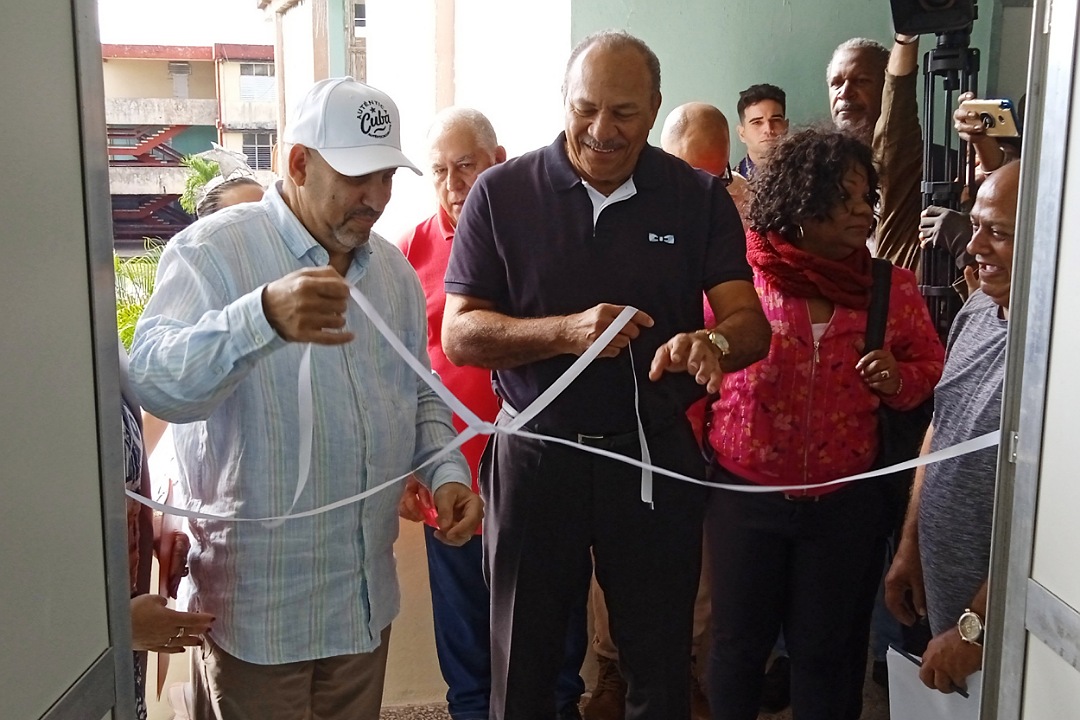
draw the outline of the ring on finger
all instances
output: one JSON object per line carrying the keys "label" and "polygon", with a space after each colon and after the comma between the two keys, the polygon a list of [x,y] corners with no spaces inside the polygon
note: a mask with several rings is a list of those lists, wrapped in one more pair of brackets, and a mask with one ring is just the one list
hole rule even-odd
{"label": "ring on finger", "polygon": [[178,639],[182,637],[185,633],[186,632],[186,628],[182,627],[180,627],[178,632],[174,637],[174,639]]}
{"label": "ring on finger", "polygon": [[880,374],[880,379],[883,380],[888,380],[891,376],[890,372],[887,370],[883,370]]}

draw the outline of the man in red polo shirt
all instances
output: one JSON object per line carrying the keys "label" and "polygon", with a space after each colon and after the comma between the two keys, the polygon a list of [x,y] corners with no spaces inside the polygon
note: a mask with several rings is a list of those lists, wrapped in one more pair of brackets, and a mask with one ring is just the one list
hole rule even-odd
{"label": "man in red polo shirt", "polygon": [[[439,205],[437,212],[401,239],[399,246],[418,274],[426,296],[428,327],[428,349],[433,369],[448,388],[484,421],[494,421],[499,409],[489,370],[452,364],[445,356],[440,339],[445,298],[444,277],[457,222],[468,193],[481,172],[506,160],[506,150],[499,144],[489,120],[477,110],[453,107],[439,112],[428,134],[430,149],[430,172]],[[489,617],[490,598],[483,574],[481,531],[462,547],[449,547],[435,540],[431,496],[422,484],[410,479],[401,500],[400,515],[409,520],[424,521],[437,652],[443,676],[448,685],[448,708],[453,720],[486,720],[488,716],[491,679]],[[568,634],[565,661],[556,689],[558,720],[579,719],[577,704],[584,688],[579,672],[586,650],[587,638],[585,607],[578,609]],[[461,448],[472,471],[474,490],[486,436],[474,437]],[[460,431],[465,425],[457,415],[452,419]]]}

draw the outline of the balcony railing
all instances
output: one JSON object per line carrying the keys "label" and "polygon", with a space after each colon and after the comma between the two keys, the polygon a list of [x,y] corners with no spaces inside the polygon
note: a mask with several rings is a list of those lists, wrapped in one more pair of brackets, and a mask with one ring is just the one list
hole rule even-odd
{"label": "balcony railing", "polygon": [[179,166],[183,155],[171,146],[171,140],[189,128],[183,125],[162,126],[127,126],[109,125],[107,129],[110,166],[130,165],[135,166]]}

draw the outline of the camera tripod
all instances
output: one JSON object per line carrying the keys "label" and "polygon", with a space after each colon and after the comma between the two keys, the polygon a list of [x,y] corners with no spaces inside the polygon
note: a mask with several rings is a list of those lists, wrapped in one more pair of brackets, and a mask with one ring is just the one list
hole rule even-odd
{"label": "camera tripod", "polygon": [[[960,211],[965,185],[969,190],[970,200],[973,200],[975,185],[974,149],[954,136],[952,119],[958,93],[977,92],[979,64],[979,50],[970,46],[971,26],[963,30],[937,34],[937,45],[924,55],[923,156],[923,209],[930,204]],[[952,286],[960,276],[953,256],[942,247],[926,247],[921,252],[920,290],[927,303],[931,318],[944,343],[952,321],[963,302]],[[945,124],[939,129],[934,118],[942,119]],[[939,145],[934,142],[939,134],[944,141]]]}

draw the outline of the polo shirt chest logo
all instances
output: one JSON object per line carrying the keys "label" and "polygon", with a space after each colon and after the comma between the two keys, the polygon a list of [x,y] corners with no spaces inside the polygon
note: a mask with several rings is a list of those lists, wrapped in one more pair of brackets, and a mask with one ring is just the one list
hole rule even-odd
{"label": "polo shirt chest logo", "polygon": [[649,233],[649,243],[661,243],[671,245],[675,244],[675,236],[671,234],[661,235],[653,233]]}

